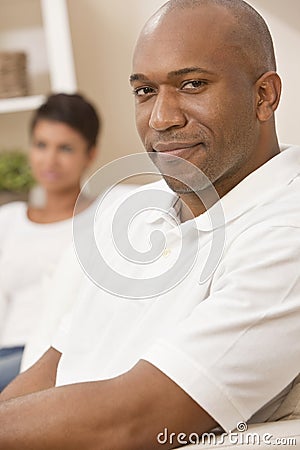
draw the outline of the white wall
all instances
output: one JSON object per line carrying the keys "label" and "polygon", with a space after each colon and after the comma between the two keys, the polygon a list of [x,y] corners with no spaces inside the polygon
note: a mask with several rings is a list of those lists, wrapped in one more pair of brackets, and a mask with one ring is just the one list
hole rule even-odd
{"label": "white wall", "polygon": [[278,66],[278,72],[282,79],[283,85],[283,89],[281,101],[277,114],[277,122],[278,134],[281,141],[287,143],[296,143],[300,145],[300,130],[298,106],[300,103],[300,85],[299,81],[300,67],[300,59],[299,55],[300,47],[300,0],[252,0],[248,2],[257,9],[263,16],[266,20],[270,28],[273,37]]}
{"label": "white wall", "polygon": [[100,165],[108,162],[117,157],[143,150],[135,129],[134,118],[133,98],[128,80],[131,72],[131,56],[137,36],[145,20],[160,6],[165,2],[161,0],[110,0],[109,2],[100,0],[68,0],[75,61],[79,89],[88,94],[99,106],[104,116],[104,129],[99,160]]}

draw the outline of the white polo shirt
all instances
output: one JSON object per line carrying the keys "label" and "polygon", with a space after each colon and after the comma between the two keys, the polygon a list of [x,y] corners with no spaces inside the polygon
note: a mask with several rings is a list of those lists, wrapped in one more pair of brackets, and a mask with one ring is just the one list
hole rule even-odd
{"label": "white polo shirt", "polygon": [[[300,369],[300,147],[289,147],[247,177],[208,212],[191,221],[178,225],[176,214],[179,203],[174,194],[169,194],[167,201],[161,184],[153,185],[149,190],[161,190],[161,197],[165,203],[160,209],[167,210],[168,201],[170,214],[156,211],[141,214],[132,221],[125,253],[116,249],[116,240],[111,239],[111,222],[99,220],[96,232],[98,245],[108,268],[94,255],[88,268],[89,273],[102,288],[83,277],[77,303],[72,315],[64,320],[52,345],[62,353],[57,375],[57,385],[86,381],[109,379],[129,370],[141,359],[151,362],[182,388],[227,431],[234,429],[239,421],[266,421],[280,404]],[[118,233],[125,231],[121,218],[117,217],[119,226]],[[158,255],[150,253],[158,241]],[[141,300],[142,287],[148,297]],[[156,233],[164,233],[164,244],[159,247],[162,234]],[[126,252],[131,245],[134,250],[127,256]],[[138,254],[143,255],[138,263],[131,261],[138,258]],[[122,298],[122,290],[128,296],[137,298]],[[225,223],[225,241],[222,224],[222,217]],[[212,220],[215,211],[217,219]]]}

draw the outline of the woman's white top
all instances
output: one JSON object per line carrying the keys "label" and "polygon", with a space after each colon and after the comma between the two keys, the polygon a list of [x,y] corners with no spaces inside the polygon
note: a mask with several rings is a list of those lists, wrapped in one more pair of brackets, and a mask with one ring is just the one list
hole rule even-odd
{"label": "woman's white top", "polygon": [[[86,277],[78,261],[75,249],[72,242],[63,253],[57,264],[54,272],[48,284],[44,288],[42,305],[42,310],[38,322],[31,332],[22,359],[21,372],[27,369],[38,360],[51,345],[54,336],[63,316],[71,309],[79,294],[82,281]],[[86,228],[87,221],[94,220],[94,211],[96,211],[101,198],[101,209],[106,209],[118,199],[136,188],[134,185],[124,185],[120,184],[111,189],[102,197],[97,198],[90,207],[76,217],[79,221],[80,227]]]}
{"label": "woman's white top", "polygon": [[72,218],[66,220],[45,224],[34,223],[27,217],[27,204],[23,202],[13,202],[0,207],[0,347],[10,347],[26,344],[32,330],[36,324],[43,306],[44,291],[48,281],[52,274],[63,251],[72,242]]}

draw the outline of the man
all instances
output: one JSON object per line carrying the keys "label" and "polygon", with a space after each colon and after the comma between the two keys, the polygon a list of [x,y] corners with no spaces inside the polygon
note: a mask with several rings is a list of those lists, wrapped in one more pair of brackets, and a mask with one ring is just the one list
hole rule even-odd
{"label": "man", "polygon": [[[137,232],[142,237],[157,227],[166,233],[171,254],[178,249],[177,229],[197,229],[200,251],[194,266],[181,283],[161,295],[141,301],[128,300],[90,285],[82,294],[71,320],[64,323],[50,350],[30,369],[18,378],[2,395],[3,403],[0,408],[0,449],[129,449],[175,448],[182,441],[174,439],[162,445],[157,437],[165,428],[175,436],[206,432],[219,425],[228,431],[235,428],[239,421],[268,421],[289,391],[299,372],[300,350],[299,329],[300,299],[299,261],[300,257],[299,174],[299,149],[294,147],[280,151],[275,131],[274,116],[280,97],[281,83],[277,74],[271,37],[263,20],[250,6],[239,0],[171,0],[152,17],[143,29],[135,50],[131,83],[135,94],[137,128],[147,151],[154,152],[154,162],[163,170],[171,168],[165,179],[186,206],[180,209],[177,196],[170,206],[182,223],[179,227],[162,217],[140,224]],[[212,237],[213,227],[208,220],[202,193],[209,189],[205,177],[184,176],[176,177],[176,171],[182,172],[182,163],[171,163],[172,155],[179,156],[204,172],[221,198],[226,222],[226,244],[219,265],[209,279],[199,284],[202,260],[207,253],[207,244]],[[167,253],[157,261],[163,266]],[[144,276],[148,271],[143,264],[140,272]]]}

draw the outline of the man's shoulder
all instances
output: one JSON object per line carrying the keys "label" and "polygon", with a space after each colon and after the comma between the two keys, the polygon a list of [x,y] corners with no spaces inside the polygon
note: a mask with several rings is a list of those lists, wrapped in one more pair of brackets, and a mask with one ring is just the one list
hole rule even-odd
{"label": "man's shoulder", "polygon": [[288,184],[281,186],[278,190],[274,192],[274,195],[257,205],[253,212],[254,220],[256,215],[257,215],[261,223],[266,223],[275,226],[283,226],[300,227],[300,174],[297,174]]}
{"label": "man's shoulder", "polygon": [[300,174],[296,174],[290,182],[279,185],[267,196],[263,197],[240,215],[230,222],[225,225],[226,238],[227,248],[240,243],[244,245],[258,247],[262,246],[262,240],[269,243],[274,246],[274,251],[277,246],[281,246],[284,241],[287,246],[295,247],[300,245]]}
{"label": "man's shoulder", "polygon": [[[248,199],[245,199],[244,212],[239,219],[240,223],[246,222],[249,227],[255,225],[300,227],[300,147],[294,146],[281,146],[281,153],[267,163],[265,168],[257,175],[252,179],[251,192]],[[245,207],[249,203],[249,208]],[[258,183],[254,182],[258,179]]]}

